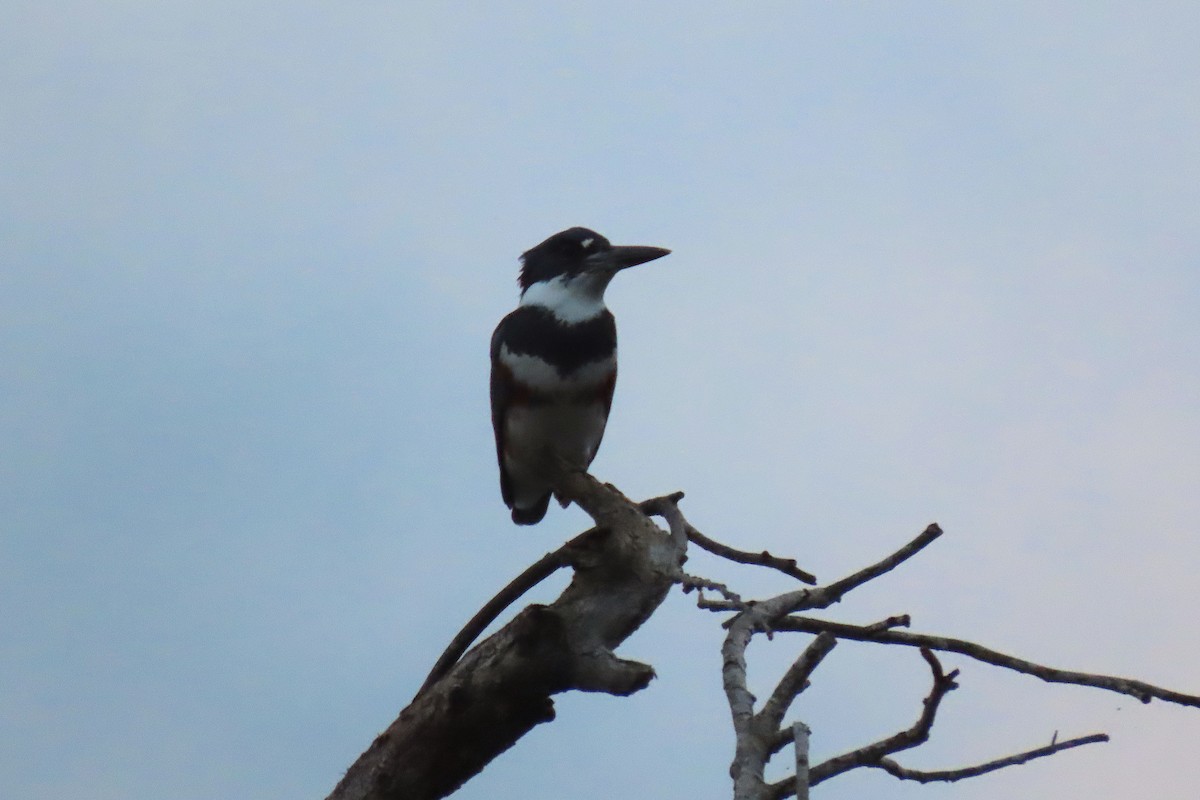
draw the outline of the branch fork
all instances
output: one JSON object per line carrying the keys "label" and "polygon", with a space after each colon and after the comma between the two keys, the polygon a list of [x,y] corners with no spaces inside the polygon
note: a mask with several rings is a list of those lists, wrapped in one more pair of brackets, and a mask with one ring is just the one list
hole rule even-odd
{"label": "branch fork", "polygon": [[[1055,669],[964,640],[909,631],[909,615],[896,615],[862,626],[807,616],[840,602],[848,593],[902,565],[943,534],[935,523],[902,547],[876,563],[823,586],[791,559],[733,548],[702,535],[680,512],[681,491],[635,504],[613,486],[600,483],[582,470],[564,470],[554,489],[559,499],[577,503],[597,524],[533,564],[485,605],[446,648],[412,702],[347,772],[328,800],[432,800],[449,794],[536,725],[554,719],[553,694],[573,690],[628,695],[644,689],[655,676],[652,666],[617,656],[616,648],[654,613],[673,585],[698,593],[698,608],[733,614],[724,621],[721,676],[735,734],[735,754],[730,768],[735,800],[780,800],[794,795],[807,800],[810,787],[857,768],[880,769],[901,780],[953,782],[1109,739],[1101,733],[1059,741],[1056,733],[1048,745],[968,767],[936,771],[915,770],[900,765],[892,756],[927,742],[944,698],[958,687],[958,669],[945,671],[936,653],[954,653],[1050,682],[1078,684],[1129,695],[1147,703],[1154,699],[1200,708],[1200,698],[1135,680]],[[809,757],[810,730],[801,720],[786,720],[797,698],[809,687],[815,673],[842,639],[917,649],[929,667],[932,683],[915,723],[902,731],[813,765]],[[767,599],[746,599],[723,582],[683,572],[689,543],[727,560],[777,570],[806,585]],[[756,635],[791,632],[813,636],[760,706],[747,681],[746,648]],[[554,603],[529,605],[493,635],[471,647],[482,632],[531,587],[565,566],[574,570],[573,580]],[[795,775],[769,785],[763,777],[767,762],[791,744],[795,748]],[[649,520],[652,514],[666,521],[666,531]]]}

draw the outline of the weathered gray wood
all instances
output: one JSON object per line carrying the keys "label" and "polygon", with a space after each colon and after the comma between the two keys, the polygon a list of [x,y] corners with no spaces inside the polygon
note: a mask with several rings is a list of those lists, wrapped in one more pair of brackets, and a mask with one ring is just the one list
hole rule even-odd
{"label": "weathered gray wood", "polygon": [[797,800],[809,800],[809,761],[810,729],[802,722],[793,722],[791,727],[795,753],[795,788]]}
{"label": "weathered gray wood", "polygon": [[468,652],[446,675],[422,691],[351,767],[327,800],[430,800],[447,796],[536,725],[554,719],[553,694],[574,689],[627,695],[644,688],[655,675],[651,666],[617,657],[613,650],[648,619],[678,578],[683,557],[682,536],[668,536],[620,492],[581,473],[565,476],[559,493],[578,503],[597,522],[597,530],[574,545],[569,558],[576,575],[554,604],[527,606],[508,624]]}

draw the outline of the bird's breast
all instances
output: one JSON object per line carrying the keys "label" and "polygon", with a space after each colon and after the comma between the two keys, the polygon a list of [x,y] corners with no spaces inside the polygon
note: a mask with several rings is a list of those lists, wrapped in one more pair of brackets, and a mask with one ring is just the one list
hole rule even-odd
{"label": "bird's breast", "polygon": [[499,360],[511,375],[513,381],[535,400],[539,398],[547,400],[577,398],[584,402],[591,396],[611,395],[611,388],[616,374],[617,364],[615,351],[609,356],[590,361],[566,370],[536,355],[514,352],[503,346],[499,353]]}
{"label": "bird's breast", "polygon": [[558,466],[547,458],[553,456],[586,469],[595,456],[605,430],[608,412],[604,402],[596,400],[589,402],[545,402],[513,405],[508,409],[504,419],[505,439],[504,461],[511,474],[520,481],[549,482]]}

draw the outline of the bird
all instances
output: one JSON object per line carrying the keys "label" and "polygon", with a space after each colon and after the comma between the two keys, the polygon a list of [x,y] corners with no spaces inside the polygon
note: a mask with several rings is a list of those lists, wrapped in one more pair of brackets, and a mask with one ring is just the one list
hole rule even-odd
{"label": "bird", "polygon": [[556,478],[564,467],[586,469],[596,456],[610,412],[617,373],[617,341],[615,319],[604,303],[604,292],[618,271],[664,257],[671,251],[661,247],[611,244],[606,237],[584,227],[573,227],[555,234],[521,255],[519,305],[497,325],[491,340],[490,399],[502,498],[517,525],[534,525],[545,517]]}

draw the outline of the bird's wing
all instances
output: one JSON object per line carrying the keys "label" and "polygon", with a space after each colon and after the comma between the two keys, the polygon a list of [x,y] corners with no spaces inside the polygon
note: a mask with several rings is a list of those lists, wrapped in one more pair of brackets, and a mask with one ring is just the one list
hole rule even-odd
{"label": "bird's wing", "polygon": [[[593,459],[602,441],[611,409],[617,377],[617,368],[615,362],[613,368],[602,389],[602,399],[604,407],[604,424],[600,432],[591,455]],[[605,336],[615,350],[617,342],[617,335],[614,316],[606,310],[602,319]]]}
{"label": "bird's wing", "polygon": [[500,477],[501,493],[505,504],[511,508],[513,504],[512,490],[508,474],[504,466],[504,412],[512,398],[512,385],[513,377],[510,370],[498,359],[505,326],[509,321],[510,315],[502,320],[493,333],[490,349],[491,368],[490,379],[490,395],[492,418]]}

